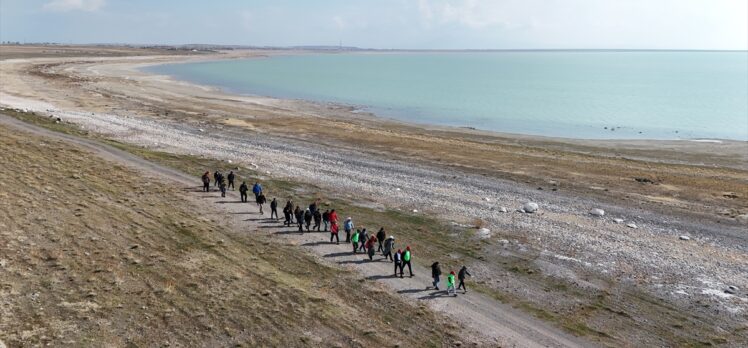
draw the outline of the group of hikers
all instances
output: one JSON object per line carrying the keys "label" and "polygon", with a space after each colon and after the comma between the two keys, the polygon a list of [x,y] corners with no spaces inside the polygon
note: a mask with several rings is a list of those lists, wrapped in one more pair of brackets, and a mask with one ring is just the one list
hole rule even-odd
{"label": "group of hikers", "polygon": [[[406,246],[405,250],[399,249],[395,250],[395,237],[387,234],[383,226],[375,235],[369,235],[367,228],[355,228],[352,217],[347,217],[343,223],[343,228],[345,235],[345,243],[350,243],[354,254],[361,252],[366,253],[372,262],[377,252],[381,252],[384,260],[388,260],[394,264],[394,276],[404,278],[404,270],[407,265],[410,278],[414,276],[411,263],[413,255],[410,246]],[[339,218],[335,209],[327,209],[323,213],[319,207],[320,200],[316,199],[306,209],[296,205],[289,199],[283,209],[284,217],[283,226],[290,226],[296,224],[300,233],[316,231],[321,232],[330,232],[330,243],[340,244],[339,231]],[[466,267],[462,267],[458,272],[452,271],[447,275],[447,294],[457,295],[457,290],[462,289],[466,294],[467,290],[464,281],[466,276],[471,276]],[[234,189],[235,174],[231,171],[225,176],[219,171],[215,171],[213,175],[214,186],[218,187],[223,198],[228,188]],[[263,207],[267,202],[262,186],[259,182],[255,182],[252,189],[260,214],[264,215]],[[439,290],[440,278],[442,274],[440,263],[436,262],[431,265],[433,281],[432,285],[435,290]],[[203,192],[210,192],[211,173],[207,171],[202,175]],[[243,181],[239,188],[241,202],[247,203],[249,186]],[[270,204],[271,213],[270,219],[279,220],[277,199],[273,198]],[[455,276],[460,284],[455,288]]]}

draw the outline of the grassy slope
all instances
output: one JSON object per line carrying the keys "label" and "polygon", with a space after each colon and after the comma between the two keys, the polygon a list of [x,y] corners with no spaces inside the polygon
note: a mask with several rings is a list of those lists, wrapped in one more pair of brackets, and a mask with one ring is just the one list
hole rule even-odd
{"label": "grassy slope", "polygon": [[146,346],[167,343],[187,346],[199,342],[204,345],[317,345],[321,342],[350,346],[441,346],[451,342],[457,329],[424,308],[412,306],[358,281],[357,274],[325,266],[290,246],[278,245],[266,237],[238,235],[185,201],[179,189],[102,160],[65,143],[25,135],[0,126],[0,235],[0,293],[5,304],[0,308],[0,338],[12,347],[50,342],[56,345],[85,346],[115,345]]}
{"label": "grassy slope", "polygon": [[[743,331],[728,332],[715,327],[716,323],[685,313],[650,296],[630,288],[617,289],[613,292],[581,289],[566,281],[544,275],[533,263],[533,257],[512,255],[486,254],[487,242],[471,237],[474,230],[450,225],[432,218],[387,209],[381,210],[355,204],[353,198],[336,196],[332,193],[322,194],[319,188],[283,180],[264,179],[263,183],[267,192],[277,193],[278,199],[292,198],[296,202],[309,202],[316,197],[320,197],[346,216],[355,216],[358,226],[366,226],[375,232],[382,224],[402,242],[409,243],[416,251],[415,261],[427,266],[438,258],[447,270],[465,264],[472,268],[477,264],[490,262],[506,271],[505,277],[497,280],[481,279],[471,285],[475,289],[550,322],[576,335],[583,336],[609,346],[622,346],[623,342],[662,345],[689,346],[709,346],[722,343],[747,340]],[[155,162],[176,168],[197,177],[207,169],[235,167],[237,165],[211,159],[165,153],[103,139],[108,143]],[[14,112],[14,117],[58,131],[86,136],[92,135],[63,123],[55,123],[49,118]],[[253,181],[258,174],[249,169],[241,167],[238,171],[240,178]],[[546,293],[530,301],[524,292]],[[500,286],[487,284],[494,281],[501,282]],[[514,237],[506,230],[507,237]],[[556,299],[563,299],[563,303],[558,303]],[[594,279],[599,283],[605,279]]]}

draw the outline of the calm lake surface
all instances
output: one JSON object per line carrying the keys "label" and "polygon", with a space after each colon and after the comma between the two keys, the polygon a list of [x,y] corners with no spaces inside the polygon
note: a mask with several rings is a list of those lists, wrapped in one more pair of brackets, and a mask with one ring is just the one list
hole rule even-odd
{"label": "calm lake surface", "polygon": [[471,127],[493,131],[574,138],[611,139],[671,139],[722,138],[748,141],[748,52],[547,51],[524,52],[384,53],[314,54],[153,66],[145,70],[201,84],[215,86],[236,93],[349,104],[385,117],[416,123]]}

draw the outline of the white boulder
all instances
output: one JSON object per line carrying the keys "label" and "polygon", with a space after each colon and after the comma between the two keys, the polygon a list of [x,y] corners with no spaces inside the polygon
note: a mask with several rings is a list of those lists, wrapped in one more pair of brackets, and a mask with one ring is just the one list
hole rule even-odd
{"label": "white boulder", "polygon": [[596,209],[592,209],[589,213],[594,216],[597,217],[602,217],[605,215],[605,211],[603,209],[595,208]]}
{"label": "white boulder", "polygon": [[502,213],[506,213],[508,211],[506,207],[500,207],[499,210]]}
{"label": "white boulder", "polygon": [[478,237],[483,238],[481,239],[486,239],[491,237],[491,233],[490,229],[486,228],[479,228],[477,232]]}
{"label": "white boulder", "polygon": [[613,221],[618,224],[620,224],[624,222],[624,219],[618,218],[614,218]]}
{"label": "white boulder", "polygon": [[534,202],[528,202],[523,205],[522,210],[526,213],[536,213],[539,208],[538,204]]}
{"label": "white boulder", "polygon": [[690,237],[685,235],[683,235],[679,236],[679,239],[682,240],[686,241],[690,240]]}
{"label": "white boulder", "polygon": [[626,226],[630,228],[635,229],[637,228],[637,225],[634,223],[630,223],[626,225]]}

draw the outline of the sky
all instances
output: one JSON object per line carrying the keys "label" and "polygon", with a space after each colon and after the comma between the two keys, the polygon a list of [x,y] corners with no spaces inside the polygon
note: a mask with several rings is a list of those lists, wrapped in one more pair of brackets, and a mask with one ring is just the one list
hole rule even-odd
{"label": "sky", "polygon": [[748,0],[315,0],[0,0],[0,41],[82,43],[179,44],[199,43],[265,46],[342,45],[367,48],[424,49],[717,49],[748,50]]}

